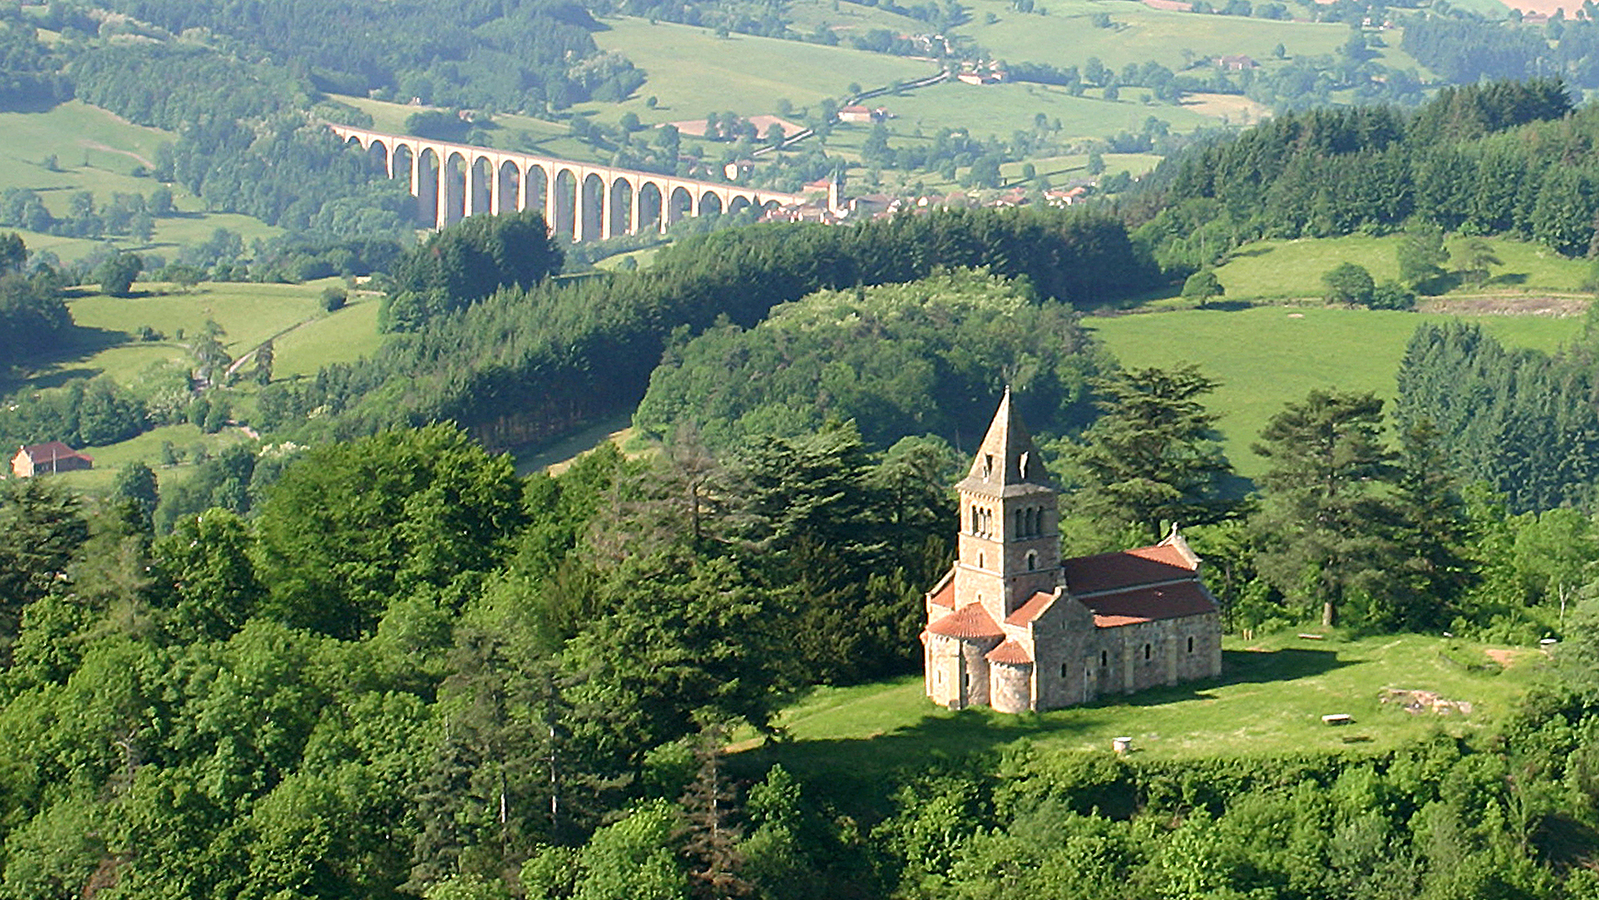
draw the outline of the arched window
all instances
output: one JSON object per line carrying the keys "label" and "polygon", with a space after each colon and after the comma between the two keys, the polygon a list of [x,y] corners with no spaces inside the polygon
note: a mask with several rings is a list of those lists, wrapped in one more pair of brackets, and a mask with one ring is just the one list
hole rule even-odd
{"label": "arched window", "polygon": [[1152,658],[1152,646],[1150,643],[1146,643],[1143,647],[1143,658],[1147,661]]}
{"label": "arched window", "polygon": [[1194,639],[1191,635],[1187,639],[1187,652],[1191,654],[1194,650]]}
{"label": "arched window", "polygon": [[1036,569],[1037,559],[1037,553],[1034,551],[1029,551],[1026,558],[1028,571],[1033,571]]}
{"label": "arched window", "polygon": [[1108,667],[1108,652],[1104,650],[1101,650],[1100,655],[1100,667]]}
{"label": "arched window", "polygon": [[980,552],[977,558],[977,566],[980,570],[985,567],[985,558],[984,554]]}
{"label": "arched window", "polygon": [[1060,675],[1062,679],[1067,678],[1068,670],[1068,663],[1062,663],[1060,670]]}

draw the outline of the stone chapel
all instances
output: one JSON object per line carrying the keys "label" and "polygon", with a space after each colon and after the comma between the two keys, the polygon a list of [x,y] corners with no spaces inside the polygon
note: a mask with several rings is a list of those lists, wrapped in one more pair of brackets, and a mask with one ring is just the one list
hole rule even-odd
{"label": "stone chapel", "polygon": [[1217,604],[1200,579],[1200,561],[1176,529],[1158,544],[1119,552],[1061,560],[1056,489],[1006,390],[968,475],[957,484],[960,514],[957,562],[925,597],[927,624],[923,633],[926,695],[935,702],[954,709],[983,704],[1003,712],[1043,711],[1092,701],[1101,697],[1220,675],[1221,631]]}

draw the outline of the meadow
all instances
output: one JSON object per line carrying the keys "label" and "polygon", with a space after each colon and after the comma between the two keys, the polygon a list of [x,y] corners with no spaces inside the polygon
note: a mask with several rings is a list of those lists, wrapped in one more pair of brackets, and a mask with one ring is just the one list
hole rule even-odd
{"label": "meadow", "polygon": [[[1048,14],[1021,14],[1009,0],[971,0],[971,21],[955,30],[1004,58],[1056,65],[1084,65],[1092,56],[1113,69],[1152,60],[1178,72],[1195,60],[1235,54],[1248,55],[1264,65],[1273,64],[1275,47],[1282,43],[1289,58],[1330,54],[1349,38],[1347,25],[1199,14],[1153,9],[1131,0],[1074,0],[1039,4]],[[1399,69],[1420,68],[1412,58],[1398,50],[1398,32],[1386,37],[1387,48],[1378,50],[1382,64]],[[1112,28],[1094,28],[1088,20],[1097,12],[1110,15]]]}
{"label": "meadow", "polygon": [[[29,386],[51,387],[71,378],[109,377],[121,384],[134,387],[175,367],[186,371],[194,364],[186,343],[211,320],[223,328],[222,342],[232,357],[239,358],[273,338],[275,380],[313,375],[320,367],[375,353],[383,340],[377,329],[378,294],[354,291],[347,306],[330,314],[321,309],[320,292],[337,278],[299,284],[203,283],[188,291],[162,283],[137,283],[135,296],[122,298],[87,292],[68,302],[76,324],[72,340],[52,363],[32,373]],[[213,455],[224,446],[247,439],[241,430],[229,427],[216,434],[206,434],[192,424],[164,426],[115,445],[82,448],[96,460],[94,470],[60,474],[63,483],[93,494],[109,490],[118,469],[130,462],[141,461],[155,468],[163,486],[184,479],[194,468],[195,449]],[[243,378],[228,395],[237,415],[252,412],[257,388],[254,382]],[[170,443],[187,457],[179,466],[157,466],[164,443]],[[163,335],[156,341],[138,341],[136,332],[146,325]],[[2,391],[21,389],[22,383],[0,384]]]}
{"label": "meadow", "polygon": [[1459,319],[1476,323],[1510,345],[1552,350],[1581,334],[1581,317],[1491,315],[1467,316],[1339,308],[1288,306],[1258,306],[1233,310],[1188,310],[1090,318],[1084,321],[1126,367],[1146,367],[1191,362],[1222,383],[1207,403],[1221,417],[1217,425],[1226,453],[1240,475],[1251,478],[1264,472],[1264,461],[1249,449],[1269,419],[1290,402],[1301,400],[1312,388],[1373,392],[1386,399],[1395,396],[1395,374],[1410,337],[1421,322]]}
{"label": "meadow", "polygon": [[[1323,291],[1321,276],[1344,261],[1364,266],[1377,282],[1398,279],[1397,236],[1350,235],[1346,237],[1255,242],[1233,251],[1215,272],[1226,293],[1224,299],[1246,301],[1315,298]],[[1538,244],[1500,237],[1478,239],[1459,237],[1447,241],[1455,267],[1466,257],[1465,245],[1472,240],[1483,240],[1501,262],[1489,268],[1490,279],[1480,290],[1507,297],[1580,293],[1591,271],[1590,261],[1568,259]],[[1471,287],[1460,287],[1457,292],[1474,292]]]}
{"label": "meadow", "polygon": [[1016,130],[1031,131],[1035,126],[1035,117],[1041,113],[1050,121],[1061,120],[1062,129],[1055,139],[1101,138],[1123,131],[1139,132],[1147,118],[1154,117],[1167,122],[1174,131],[1184,132],[1215,123],[1213,119],[1182,106],[1140,102],[1141,89],[1124,89],[1120,101],[1108,101],[1092,97],[1072,97],[1065,88],[1027,83],[1010,83],[981,86],[949,81],[901,94],[875,99],[896,117],[887,123],[892,134],[911,134],[918,130],[931,134],[941,127],[965,129],[975,137],[1008,136]]}
{"label": "meadow", "polygon": [[[0,132],[8,136],[0,145],[0,189],[14,187],[35,190],[53,215],[66,215],[73,192],[90,191],[102,205],[116,192],[148,195],[160,185],[152,177],[136,173],[151,168],[156,146],[174,139],[168,132],[131,124],[104,110],[73,100],[41,113],[0,113]],[[156,219],[154,236],[148,244],[127,238],[116,241],[122,248],[173,257],[181,246],[206,239],[218,227],[238,232],[247,241],[276,235],[281,231],[244,215],[203,213],[199,200],[173,185],[174,201],[180,216]],[[19,231],[31,251],[50,251],[67,262],[82,258],[103,245],[101,241]],[[45,162],[52,155],[57,162],[53,171]]]}
{"label": "meadow", "polygon": [[[35,378],[105,374],[122,383],[129,383],[154,360],[189,360],[184,340],[198,333],[209,319],[221,326],[223,347],[236,359],[268,339],[281,336],[294,371],[313,371],[323,363],[354,358],[358,348],[375,343],[375,300],[352,305],[331,315],[323,312],[319,300],[321,289],[339,280],[329,279],[301,284],[203,283],[188,291],[160,283],[137,282],[135,296],[123,298],[94,293],[68,301],[79,336],[68,355]],[[165,337],[161,341],[141,342],[135,337],[140,326],[148,326]],[[295,330],[324,322],[328,324],[302,338]],[[313,337],[322,332],[332,332],[333,337]]]}
{"label": "meadow", "polygon": [[[702,119],[710,112],[734,111],[744,116],[776,112],[782,99],[797,109],[814,105],[826,98],[843,99],[851,82],[869,88],[925,77],[938,71],[932,62],[821,45],[736,34],[721,39],[708,29],[629,18],[605,18],[608,30],[593,35],[602,49],[620,51],[646,73],[648,81],[623,104],[582,103],[573,109],[614,121],[631,110],[647,125],[677,120]],[[651,95],[658,99],[653,109],[645,103]]]}
{"label": "meadow", "polygon": [[[1438,730],[1459,736],[1486,729],[1510,711],[1547,659],[1541,649],[1495,647],[1423,635],[1389,635],[1347,639],[1332,634],[1319,641],[1281,634],[1259,639],[1225,638],[1222,677],[1044,713],[1007,716],[982,707],[953,712],[927,701],[920,675],[862,686],[812,689],[782,711],[776,721],[783,739],[764,743],[747,735],[742,747],[748,763],[763,767],[774,761],[807,776],[823,775],[843,792],[855,787],[865,790],[894,770],[927,770],[979,751],[995,751],[1026,741],[1044,750],[1110,752],[1113,737],[1130,737],[1137,758],[1259,757],[1314,752],[1382,752],[1412,743]],[[1411,712],[1381,698],[1387,690],[1430,691],[1447,700],[1470,703],[1470,713]],[[1345,726],[1326,726],[1321,716],[1347,713],[1353,721]]]}

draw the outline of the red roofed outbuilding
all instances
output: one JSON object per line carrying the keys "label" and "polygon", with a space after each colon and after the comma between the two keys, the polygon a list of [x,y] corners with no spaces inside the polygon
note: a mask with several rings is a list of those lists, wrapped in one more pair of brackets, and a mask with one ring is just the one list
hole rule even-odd
{"label": "red roofed outbuilding", "polygon": [[1200,577],[1201,563],[1176,528],[1159,544],[1106,554],[1060,560],[1057,490],[1006,392],[967,477],[956,485],[961,507],[957,562],[924,599],[929,623],[923,633],[926,693],[934,702],[953,708],[984,704],[1005,712],[1048,710],[1159,686],[1212,677],[1221,674],[1221,631],[1217,604]]}
{"label": "red roofed outbuilding", "polygon": [[87,454],[74,450],[58,440],[40,444],[21,446],[11,461],[12,474],[17,477],[28,477],[67,471],[92,469],[93,459]]}

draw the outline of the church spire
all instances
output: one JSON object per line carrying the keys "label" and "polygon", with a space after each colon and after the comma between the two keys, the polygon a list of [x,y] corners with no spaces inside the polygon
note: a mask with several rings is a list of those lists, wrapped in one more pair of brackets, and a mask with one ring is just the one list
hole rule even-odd
{"label": "church spire", "polygon": [[1025,485],[1047,487],[1054,486],[1040,455],[1013,402],[1011,391],[1007,385],[995,415],[977,452],[967,478],[959,486],[985,490],[990,493],[1002,493],[1005,488]]}

